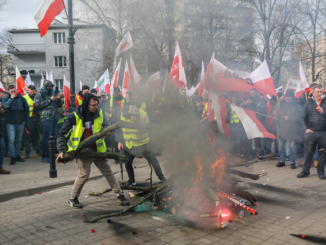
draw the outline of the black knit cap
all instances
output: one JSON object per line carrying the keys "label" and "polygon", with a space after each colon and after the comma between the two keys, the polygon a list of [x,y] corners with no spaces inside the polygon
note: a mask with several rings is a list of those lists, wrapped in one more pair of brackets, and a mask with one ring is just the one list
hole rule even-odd
{"label": "black knit cap", "polygon": [[289,88],[286,92],[285,97],[291,97],[293,100],[294,96],[294,91],[293,90],[289,90]]}
{"label": "black knit cap", "polygon": [[88,89],[89,91],[89,86],[87,85],[83,85],[82,87],[82,91]]}

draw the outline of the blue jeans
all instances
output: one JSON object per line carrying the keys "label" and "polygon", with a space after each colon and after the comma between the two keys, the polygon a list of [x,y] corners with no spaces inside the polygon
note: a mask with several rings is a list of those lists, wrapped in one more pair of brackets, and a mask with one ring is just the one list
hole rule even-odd
{"label": "blue jeans", "polygon": [[41,148],[43,152],[42,158],[50,157],[49,156],[49,140],[50,136],[56,137],[58,121],[54,121],[48,120],[43,122],[42,121],[43,131],[43,135],[41,143]]}
{"label": "blue jeans", "polygon": [[[280,158],[280,162],[285,162],[285,152],[286,140],[283,140],[279,138],[278,139],[279,152]],[[295,164],[296,152],[296,146],[295,141],[292,141],[288,143],[290,148],[290,164]]]}
{"label": "blue jeans", "polygon": [[8,146],[9,156],[12,158],[14,158],[20,155],[20,151],[21,147],[22,139],[24,128],[24,124],[17,125],[9,124],[8,122],[7,126],[8,138]]}
{"label": "blue jeans", "polygon": [[0,136],[0,168],[4,167],[3,166],[3,164],[5,153],[5,144],[4,137]]}

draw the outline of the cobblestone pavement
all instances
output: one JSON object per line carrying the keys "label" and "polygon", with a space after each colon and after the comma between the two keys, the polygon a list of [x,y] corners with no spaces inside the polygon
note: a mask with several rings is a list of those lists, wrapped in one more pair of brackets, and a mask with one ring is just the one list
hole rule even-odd
{"label": "cobblestone pavement", "polygon": [[[311,244],[306,240],[293,237],[288,233],[322,236],[326,237],[325,219],[326,215],[325,208],[326,198],[325,187],[326,181],[318,179],[316,169],[312,169],[310,177],[301,179],[295,177],[302,169],[290,170],[290,166],[275,168],[276,161],[262,161],[247,167],[237,167],[236,169],[254,173],[261,173],[264,169],[268,174],[257,181],[245,179],[241,186],[250,190],[259,199],[259,215],[251,216],[246,211],[244,219],[235,219],[224,229],[202,229],[186,223],[175,222],[173,215],[168,218],[158,218],[163,212],[142,213],[130,212],[122,216],[111,218],[111,224],[105,219],[93,224],[83,223],[80,215],[80,211],[89,217],[124,209],[117,202],[113,193],[108,193],[98,197],[85,197],[88,191],[100,191],[107,188],[107,184],[103,178],[88,182],[85,186],[79,201],[85,206],[82,210],[77,210],[68,207],[66,203],[71,190],[71,185],[62,188],[36,195],[14,199],[0,204],[0,245],[15,244],[51,244],[55,245],[64,244],[120,244],[244,244]],[[149,176],[149,167],[136,168],[137,181],[143,180]],[[144,165],[143,159],[137,159],[138,166]],[[131,232],[137,231],[136,236]],[[127,197],[128,191],[124,191]],[[121,174],[117,174],[118,179]]]}

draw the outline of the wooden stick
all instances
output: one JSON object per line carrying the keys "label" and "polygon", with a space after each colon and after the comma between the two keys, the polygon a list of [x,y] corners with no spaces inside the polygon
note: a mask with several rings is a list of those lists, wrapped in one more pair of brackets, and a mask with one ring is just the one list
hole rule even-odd
{"label": "wooden stick", "polygon": [[270,116],[269,116],[258,112],[255,113],[261,115],[271,118],[275,118]]}
{"label": "wooden stick", "polygon": [[278,96],[276,94],[276,96],[278,103],[280,109],[280,104]]}
{"label": "wooden stick", "polygon": [[199,122],[200,123],[201,123],[208,119],[208,117],[206,117]]}
{"label": "wooden stick", "polygon": [[289,78],[286,86],[284,91],[284,95],[286,93],[288,86],[290,82],[290,78]]}

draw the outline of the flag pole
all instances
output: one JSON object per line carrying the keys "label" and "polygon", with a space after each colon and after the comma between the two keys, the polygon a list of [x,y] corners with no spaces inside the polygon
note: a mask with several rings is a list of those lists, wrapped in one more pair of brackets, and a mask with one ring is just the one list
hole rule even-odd
{"label": "flag pole", "polygon": [[290,82],[290,78],[289,78],[285,89],[284,91],[284,95],[286,93],[288,86]]}

